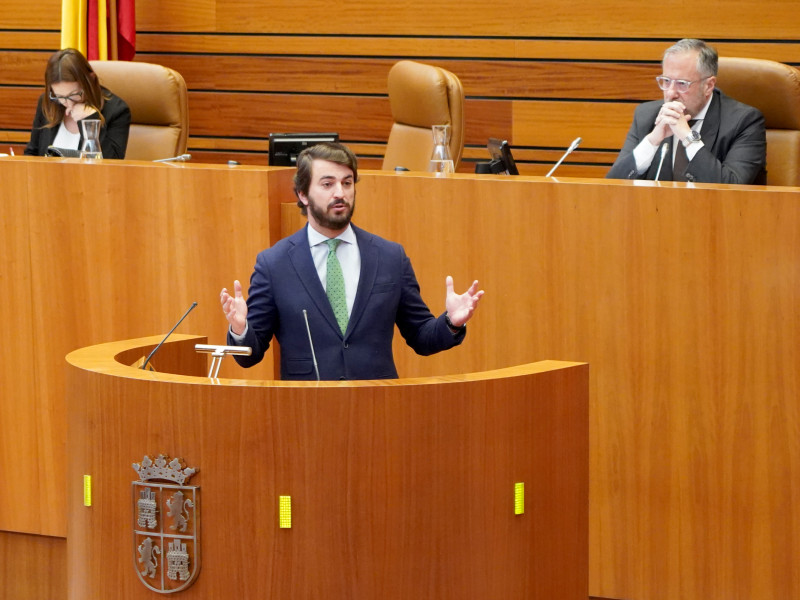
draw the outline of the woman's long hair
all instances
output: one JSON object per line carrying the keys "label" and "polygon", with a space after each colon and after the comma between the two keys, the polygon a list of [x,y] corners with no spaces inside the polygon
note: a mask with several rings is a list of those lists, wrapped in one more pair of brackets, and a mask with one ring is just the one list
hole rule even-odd
{"label": "woman's long hair", "polygon": [[52,91],[51,84],[63,82],[74,82],[80,85],[83,92],[83,103],[99,112],[100,120],[104,122],[101,109],[105,100],[98,78],[85,57],[77,49],[67,48],[54,53],[48,61],[45,73],[45,93],[42,109],[47,122],[46,127],[50,128],[58,125],[64,120],[65,108],[60,102],[50,100],[49,96]]}

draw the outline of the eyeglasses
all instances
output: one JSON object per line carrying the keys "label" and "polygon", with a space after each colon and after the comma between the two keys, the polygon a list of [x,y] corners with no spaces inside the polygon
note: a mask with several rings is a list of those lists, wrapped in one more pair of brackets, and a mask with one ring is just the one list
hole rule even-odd
{"label": "eyeglasses", "polygon": [[80,91],[73,92],[66,96],[60,96],[55,94],[51,91],[49,94],[49,99],[54,102],[60,102],[64,103],[68,100],[74,103],[78,103],[82,101],[84,93],[81,89]]}
{"label": "eyeglasses", "polygon": [[660,89],[664,91],[668,90],[673,83],[676,91],[680,93],[684,93],[688,91],[691,85],[708,79],[710,76],[705,77],[695,81],[690,81],[679,79],[672,79],[663,75],[655,78]]}

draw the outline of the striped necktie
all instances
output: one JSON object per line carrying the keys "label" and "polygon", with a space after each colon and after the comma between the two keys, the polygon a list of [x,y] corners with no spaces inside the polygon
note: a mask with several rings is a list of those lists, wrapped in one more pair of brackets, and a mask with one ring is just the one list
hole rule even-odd
{"label": "striped necktie", "polygon": [[341,241],[338,239],[325,240],[328,246],[326,286],[326,293],[343,336],[345,334],[348,322],[348,314],[344,278],[341,266],[336,254],[336,250]]}

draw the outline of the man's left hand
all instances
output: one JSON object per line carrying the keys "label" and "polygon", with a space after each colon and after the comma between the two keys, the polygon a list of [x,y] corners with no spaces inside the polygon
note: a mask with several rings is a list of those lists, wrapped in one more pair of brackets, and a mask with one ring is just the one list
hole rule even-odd
{"label": "man's left hand", "polygon": [[455,327],[461,327],[471,318],[484,292],[483,290],[478,290],[478,282],[476,279],[464,294],[455,294],[454,289],[453,278],[450,276],[446,276],[446,311],[451,323]]}

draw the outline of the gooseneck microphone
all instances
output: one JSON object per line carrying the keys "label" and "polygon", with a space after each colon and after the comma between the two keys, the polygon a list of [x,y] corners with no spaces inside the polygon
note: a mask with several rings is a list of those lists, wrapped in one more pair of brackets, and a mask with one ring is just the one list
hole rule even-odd
{"label": "gooseneck microphone", "polygon": [[570,154],[579,146],[582,141],[582,137],[577,137],[570,145],[566,151],[561,157],[558,161],[551,169],[547,174],[546,177],[550,177],[552,174],[569,154]]}
{"label": "gooseneck microphone", "polygon": [[[192,310],[197,306],[197,302],[193,302],[189,308],[180,319],[165,336],[162,340],[151,352],[147,357],[140,368],[145,371],[148,363],[172,333],[181,323]],[[150,370],[153,370],[151,366]]]}
{"label": "gooseneck microphone", "polygon": [[665,158],[669,150],[670,146],[669,142],[666,142],[662,147],[661,151],[661,155],[659,160],[659,164],[655,176],[654,181],[659,181],[660,172],[664,163]]}
{"label": "gooseneck microphone", "polygon": [[315,371],[317,381],[320,381],[320,377],[317,360],[316,359],[313,343],[306,309],[303,309],[303,313],[311,351],[312,356],[312,360]]}
{"label": "gooseneck microphone", "polygon": [[172,157],[168,158],[154,160],[153,162],[185,162],[191,160],[191,154],[186,153],[179,156]]}

